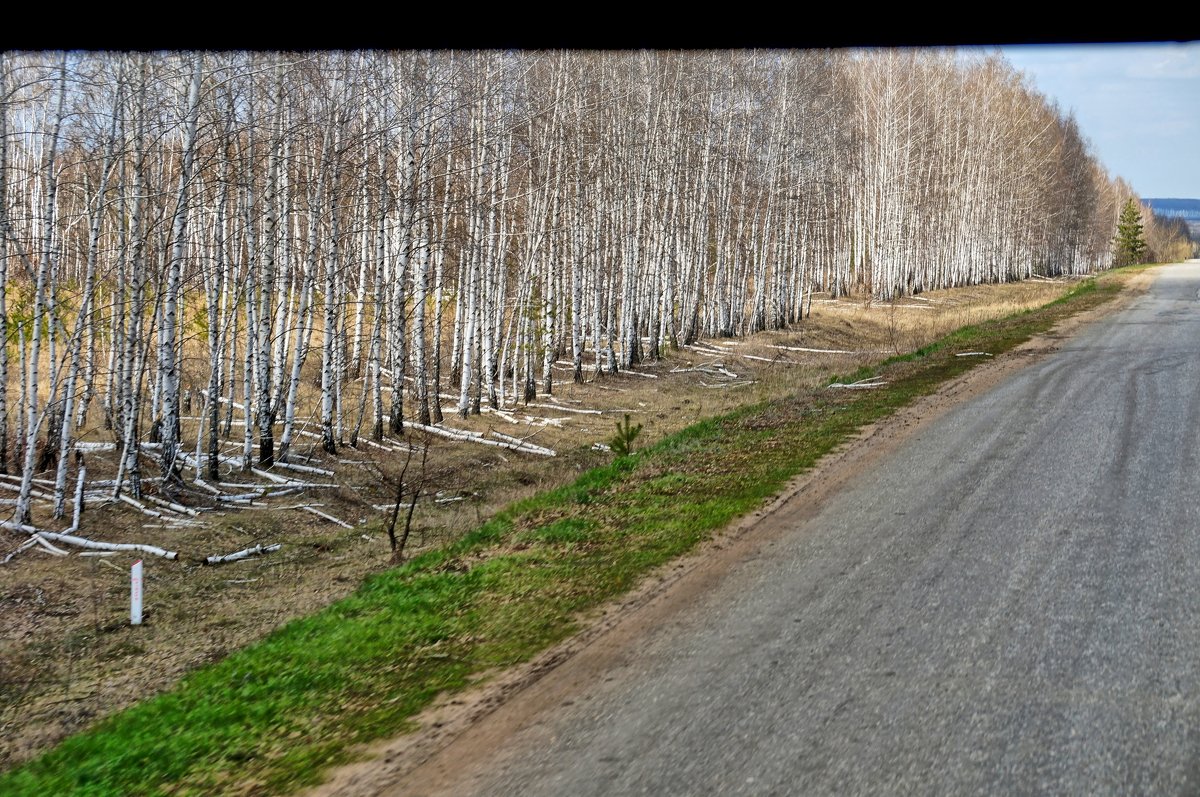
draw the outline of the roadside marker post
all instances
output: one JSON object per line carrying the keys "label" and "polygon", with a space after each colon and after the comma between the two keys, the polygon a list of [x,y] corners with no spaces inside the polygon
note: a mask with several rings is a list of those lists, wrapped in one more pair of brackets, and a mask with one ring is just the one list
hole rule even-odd
{"label": "roadside marker post", "polygon": [[143,560],[138,560],[132,565],[131,572],[131,625],[139,625],[142,623],[143,605]]}

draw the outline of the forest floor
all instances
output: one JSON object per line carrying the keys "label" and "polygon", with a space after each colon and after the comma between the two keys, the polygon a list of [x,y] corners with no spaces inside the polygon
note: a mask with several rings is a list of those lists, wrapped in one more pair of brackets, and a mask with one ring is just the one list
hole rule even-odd
{"label": "forest floor", "polygon": [[[557,453],[554,457],[408,431],[406,438],[325,454],[313,437],[301,437],[292,461],[333,475],[273,469],[275,480],[223,465],[221,490],[262,493],[250,503],[223,506],[202,490],[172,495],[200,514],[195,517],[148,505],[158,518],[123,503],[91,501],[78,533],[89,539],[160,546],[181,554],[173,561],[137,554],[56,557],[34,546],[0,567],[0,771],[14,766],[130,704],[168,689],[186,674],[353,592],[366,577],[389,567],[392,557],[386,526],[409,448],[416,448],[404,483],[421,487],[406,556],[460,539],[511,502],[570,482],[582,472],[613,460],[607,445],[624,414],[645,428],[634,444],[639,449],[699,421],[745,406],[822,388],[838,375],[917,349],[958,328],[1046,304],[1070,290],[1075,280],[1039,280],[932,292],[891,303],[819,298],[809,319],[789,330],[736,339],[702,341],[622,373],[571,383],[569,363],[557,365],[553,396],[463,420],[452,413],[453,400],[443,399],[447,428],[469,430],[496,442],[515,437]],[[129,567],[139,557],[144,560],[145,623],[137,628],[129,625]],[[201,564],[205,556],[278,543],[279,551],[214,567]],[[117,453],[100,448],[87,453],[92,479],[111,478]],[[19,536],[0,531],[0,559],[22,542]],[[35,526],[58,529],[44,505],[35,511]],[[111,441],[101,429],[89,429],[81,439],[96,443]],[[241,431],[237,430],[227,454],[235,455]]]}

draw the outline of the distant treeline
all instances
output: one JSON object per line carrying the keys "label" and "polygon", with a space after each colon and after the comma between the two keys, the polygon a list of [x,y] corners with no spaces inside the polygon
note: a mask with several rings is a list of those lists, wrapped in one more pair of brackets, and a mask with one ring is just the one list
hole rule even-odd
{"label": "distant treeline", "polygon": [[1143,203],[1153,211],[1154,215],[1164,220],[1169,219],[1183,219],[1186,223],[1193,241],[1200,241],[1200,199],[1155,198],[1144,199]]}
{"label": "distant treeline", "polygon": [[1192,219],[1200,219],[1200,199],[1180,198],[1147,198],[1142,200],[1144,204],[1151,208],[1156,214],[1167,217],[1177,216]]}

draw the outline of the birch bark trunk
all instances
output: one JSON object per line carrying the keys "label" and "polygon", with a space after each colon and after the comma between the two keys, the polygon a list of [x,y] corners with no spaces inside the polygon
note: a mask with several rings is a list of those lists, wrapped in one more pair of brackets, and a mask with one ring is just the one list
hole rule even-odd
{"label": "birch bark trunk", "polygon": [[177,478],[176,462],[180,441],[180,419],[179,415],[180,385],[177,345],[178,310],[189,207],[189,196],[197,132],[199,105],[199,94],[203,65],[202,57],[198,53],[193,57],[191,78],[189,87],[179,183],[172,223],[171,243],[163,322],[160,328],[159,367],[164,383],[161,463],[165,479],[172,480]]}

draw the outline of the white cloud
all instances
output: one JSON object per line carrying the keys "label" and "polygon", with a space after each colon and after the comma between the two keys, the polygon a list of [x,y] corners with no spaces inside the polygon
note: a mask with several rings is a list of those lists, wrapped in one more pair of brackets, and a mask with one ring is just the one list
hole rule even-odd
{"label": "white cloud", "polygon": [[1038,90],[1057,100],[1061,106],[1074,112],[1084,134],[1094,143],[1096,154],[1112,173],[1127,178],[1143,196],[1200,197],[1200,47],[1200,42],[1181,44],[1064,45],[1004,47],[1001,51],[1015,67],[1027,73]]}
{"label": "white cloud", "polygon": [[1200,41],[1186,44],[1168,44],[1160,45],[1138,53],[1131,59],[1126,72],[1129,78],[1160,81],[1192,80],[1200,79]]}

